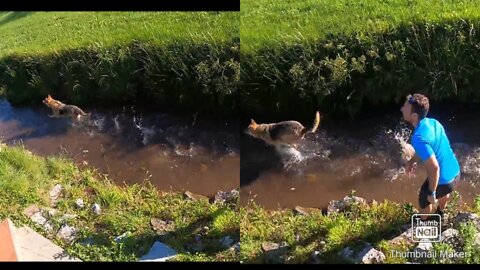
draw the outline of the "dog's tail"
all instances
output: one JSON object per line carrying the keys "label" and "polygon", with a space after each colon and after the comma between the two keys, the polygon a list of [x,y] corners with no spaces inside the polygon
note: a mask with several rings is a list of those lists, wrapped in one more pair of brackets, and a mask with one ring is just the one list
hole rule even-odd
{"label": "dog's tail", "polygon": [[315,115],[315,117],[313,125],[311,130],[307,131],[307,133],[315,133],[318,128],[320,124],[320,114],[318,110]]}

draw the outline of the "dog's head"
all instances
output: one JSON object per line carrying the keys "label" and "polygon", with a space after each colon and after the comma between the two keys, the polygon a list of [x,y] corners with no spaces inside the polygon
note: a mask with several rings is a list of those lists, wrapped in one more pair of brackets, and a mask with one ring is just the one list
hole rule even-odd
{"label": "dog's head", "polygon": [[256,136],[256,132],[259,125],[252,119],[251,118],[251,122],[248,126],[244,131],[244,133],[252,136]]}
{"label": "dog's head", "polygon": [[42,101],[45,105],[49,105],[54,100],[51,96],[50,94]]}

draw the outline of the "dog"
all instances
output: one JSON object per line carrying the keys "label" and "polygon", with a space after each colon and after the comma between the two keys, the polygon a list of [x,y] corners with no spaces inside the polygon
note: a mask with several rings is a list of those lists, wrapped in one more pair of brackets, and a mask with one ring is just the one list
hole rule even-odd
{"label": "dog", "polygon": [[251,122],[245,131],[245,133],[250,135],[256,138],[261,139],[267,143],[274,146],[285,146],[292,147],[296,149],[299,142],[304,138],[306,134],[311,133],[315,133],[318,128],[320,124],[320,114],[317,110],[313,126],[310,130],[305,127],[300,123],[296,121],[291,120],[274,123],[268,123],[258,124],[251,118]]}
{"label": "dog", "polygon": [[65,104],[58,100],[53,99],[50,94],[42,101],[48,107],[52,109],[53,113],[54,114],[49,116],[52,117],[57,117],[64,116],[71,117],[73,121],[74,120],[80,120],[82,116],[89,116],[90,114],[91,113],[86,113],[81,109],[77,106],[73,105],[69,105]]}

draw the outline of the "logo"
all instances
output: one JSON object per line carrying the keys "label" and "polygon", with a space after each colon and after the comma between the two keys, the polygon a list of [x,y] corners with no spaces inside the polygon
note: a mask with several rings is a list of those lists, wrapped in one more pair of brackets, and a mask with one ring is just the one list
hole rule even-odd
{"label": "logo", "polygon": [[[441,216],[438,214],[414,214],[411,219],[412,225],[412,238],[413,242],[441,242]],[[423,220],[422,221],[422,217],[425,218],[427,219]]]}

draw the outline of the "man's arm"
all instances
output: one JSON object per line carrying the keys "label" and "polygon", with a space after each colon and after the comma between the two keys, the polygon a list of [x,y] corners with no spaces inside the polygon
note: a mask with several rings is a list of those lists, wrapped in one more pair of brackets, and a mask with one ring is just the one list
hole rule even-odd
{"label": "man's arm", "polygon": [[432,192],[436,191],[437,185],[438,187],[439,175],[439,165],[435,155],[431,155],[426,161],[425,159],[425,164],[429,181],[429,191]]}

